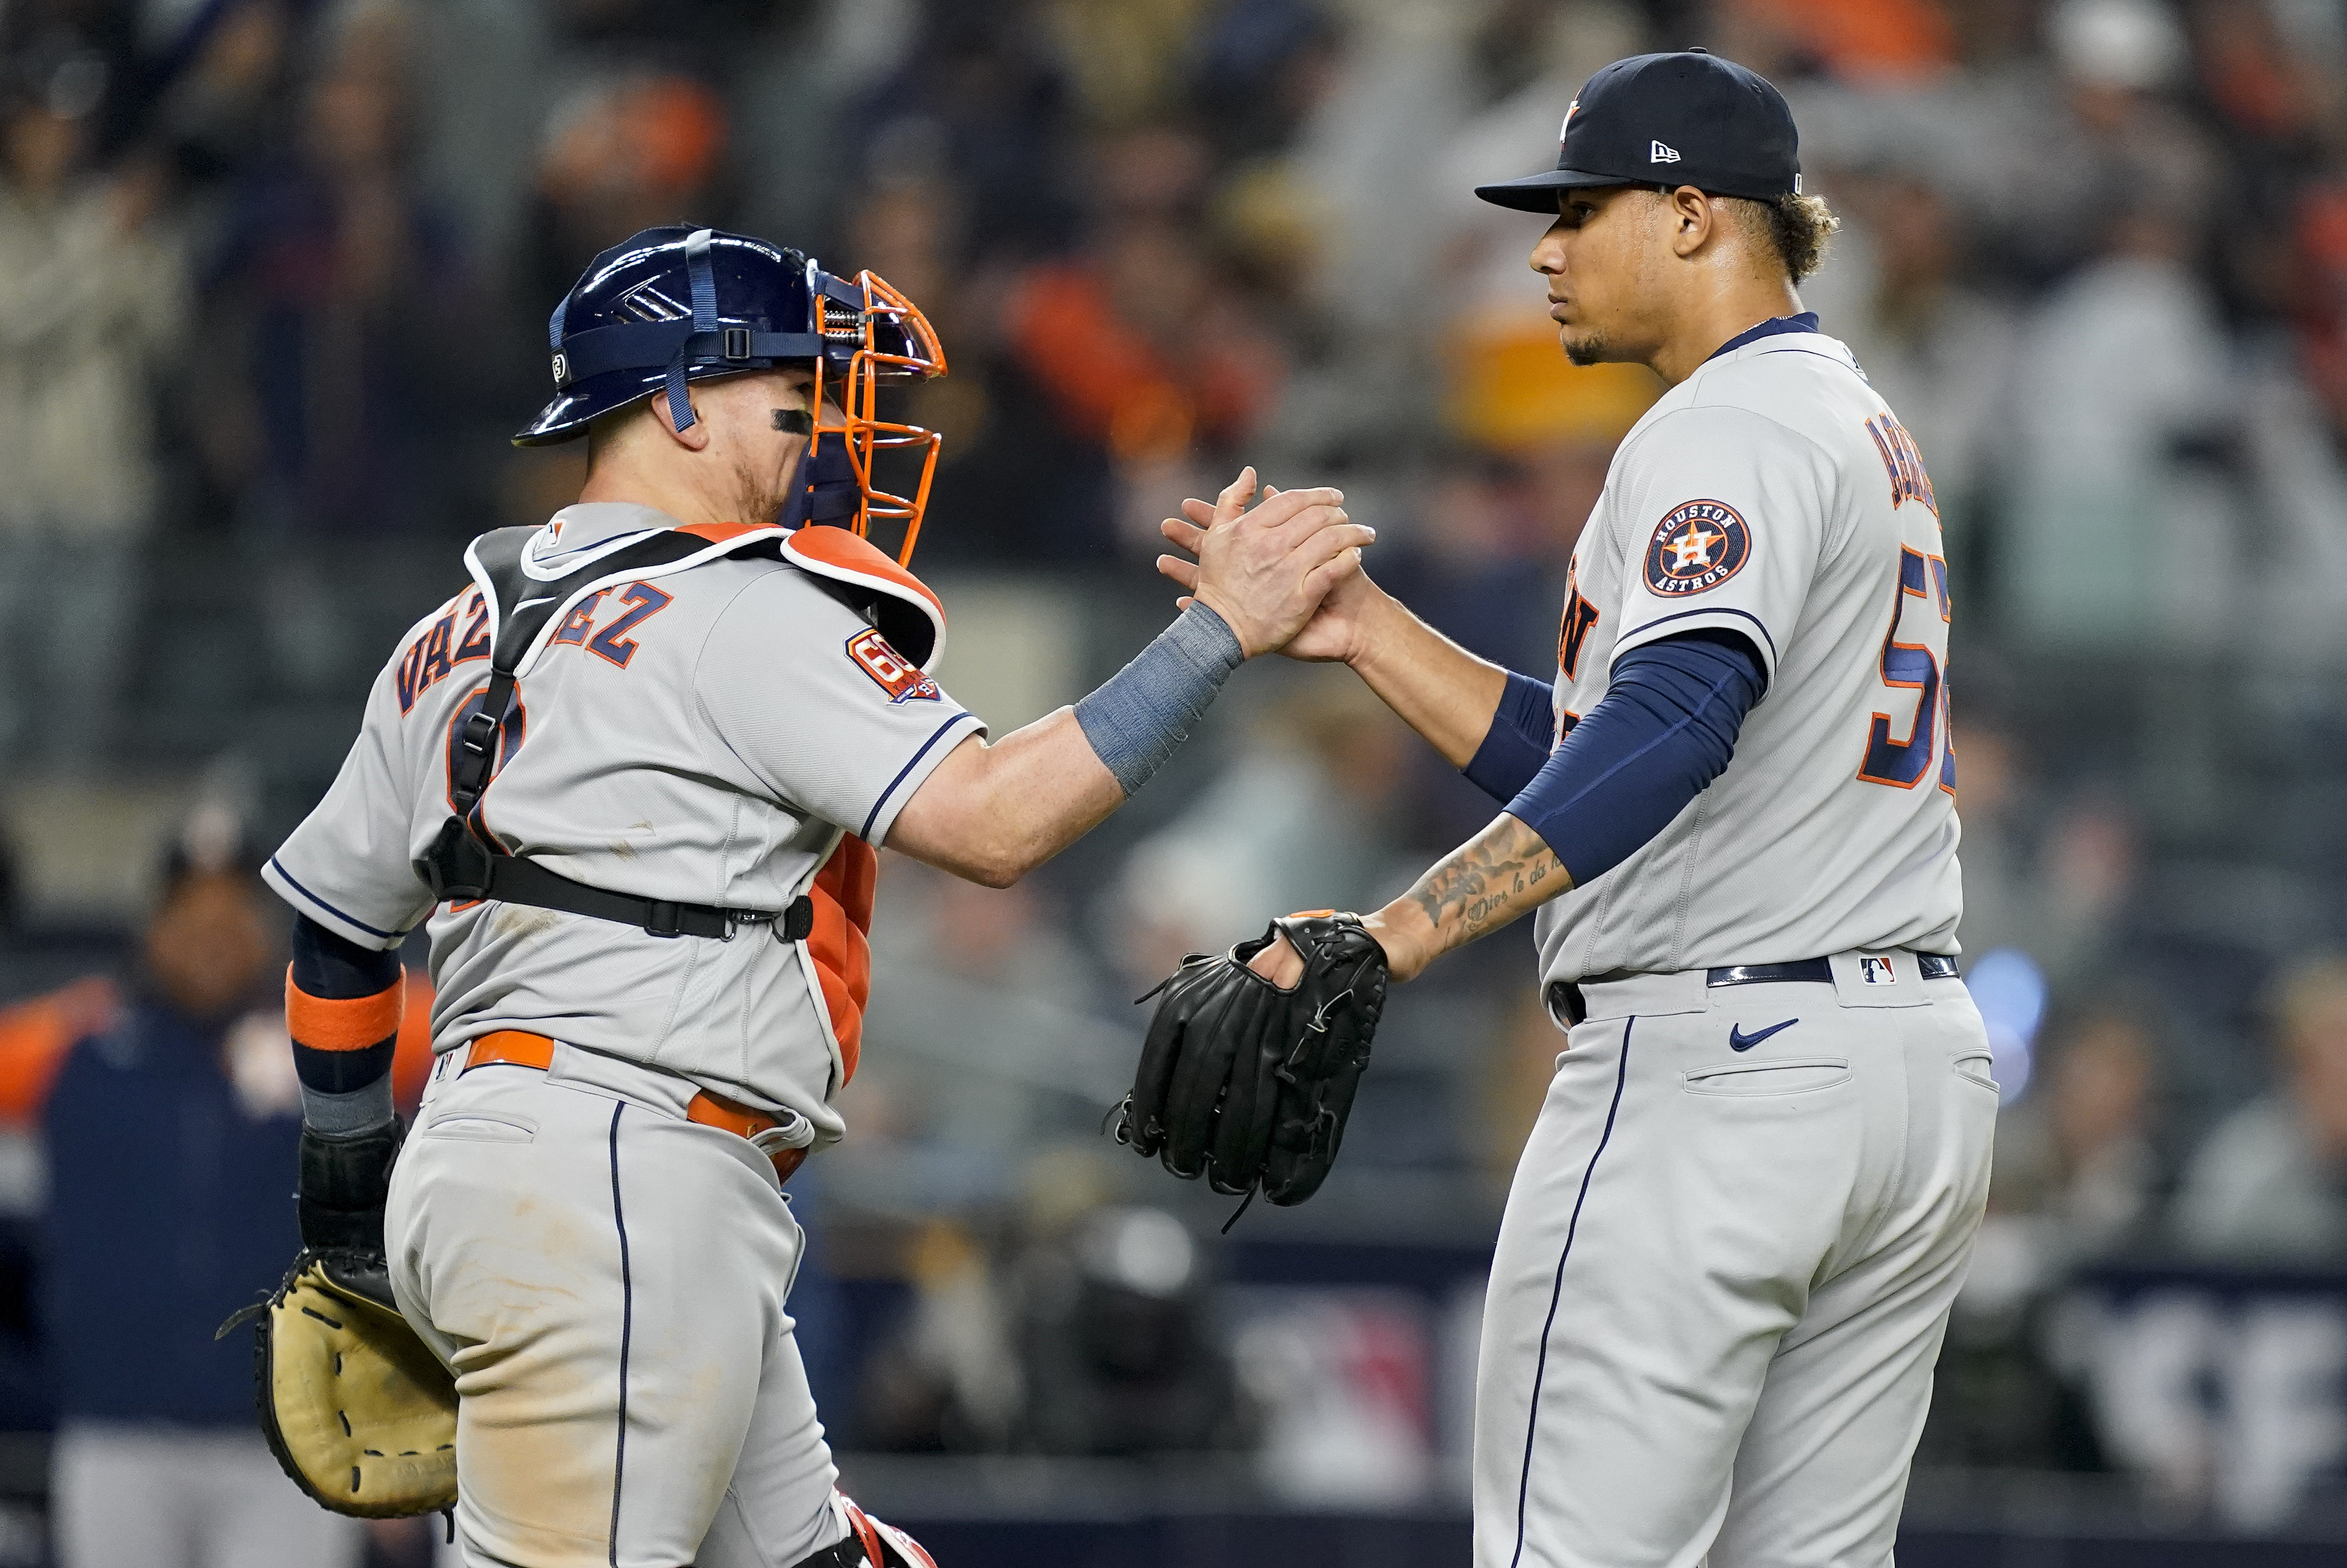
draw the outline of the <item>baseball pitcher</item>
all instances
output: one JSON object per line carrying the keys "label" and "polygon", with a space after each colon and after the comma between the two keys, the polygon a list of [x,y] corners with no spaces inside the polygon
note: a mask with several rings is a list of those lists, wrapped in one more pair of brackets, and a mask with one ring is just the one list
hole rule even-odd
{"label": "baseball pitcher", "polygon": [[[1934,498],[1915,445],[1851,358],[1798,300],[1832,220],[1800,188],[1794,122],[1776,89],[1746,68],[1691,49],[1616,61],[1592,78],[1565,115],[1558,167],[1477,194],[1553,220],[1532,254],[1572,360],[1647,364],[1669,388],[1624,440],[1573,560],[1551,684],[1487,665],[1442,639],[1362,576],[1348,578],[1286,651],[1344,661],[1505,809],[1488,828],[1375,914],[1293,916],[1226,958],[1192,960],[1166,988],[1127,1110],[1124,1135],[1178,1172],[1285,1203],[1310,1194],[1331,1162],[1387,984],[1535,908],[1542,986],[1566,1046],[1511,1190],[1491,1278],[1481,1349],[1474,1461],[1475,1554],[1481,1568],[1875,1568],[1888,1562],[1938,1350],[1983,1206],[1997,1096],[1983,1028],[1957,974],[1958,832],[1947,711],[1948,579]],[[1194,502],[1165,532],[1179,546],[1210,548],[1213,510]],[[1198,567],[1166,557],[1169,576],[1203,583]]]}
{"label": "baseball pitcher", "polygon": [[[520,1568],[822,1568],[928,1563],[917,1546],[840,1498],[786,1310],[803,1246],[783,1186],[801,1161],[845,1134],[832,1100],[857,1069],[878,846],[996,886],[1011,883],[1108,815],[1163,761],[1233,669],[1293,636],[1370,539],[1326,489],[1280,493],[1250,510],[1252,471],[1227,490],[1204,542],[1195,605],[1084,702],[992,743],[938,681],[946,609],[909,569],[938,437],[879,414],[882,385],[945,373],[945,356],[922,313],[877,277],[836,278],[801,253],[737,234],[673,228],[647,231],[599,256],[551,317],[554,398],[516,442],[589,441],[585,490],[543,526],[487,533],[466,552],[471,583],[415,625],[374,683],[359,736],[329,794],[268,863],[267,880],[297,911],[287,1011],[304,1092],[301,1262],[271,1305],[261,1337],[267,1427],[290,1472],[327,1505],[368,1514],[451,1505],[465,1563]],[[436,1067],[412,1129],[394,1118],[387,1074],[402,992],[396,948],[428,921]],[[876,461],[892,449],[918,477],[902,496],[881,488]],[[866,538],[876,517],[902,529],[895,556]],[[393,1303],[431,1355],[405,1354]]]}

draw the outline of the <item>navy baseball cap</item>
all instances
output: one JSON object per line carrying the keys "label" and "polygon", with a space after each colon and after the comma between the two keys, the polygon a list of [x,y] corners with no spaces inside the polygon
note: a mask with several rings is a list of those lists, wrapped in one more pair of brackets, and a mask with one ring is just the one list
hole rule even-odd
{"label": "navy baseball cap", "polygon": [[1563,189],[1629,184],[1687,186],[1723,195],[1768,200],[1800,190],[1797,132],[1789,108],[1778,89],[1755,72],[1697,48],[1619,59],[1595,72],[1568,108],[1563,126],[1558,162],[1554,170],[1475,188],[1477,197],[1503,207],[1553,215]]}

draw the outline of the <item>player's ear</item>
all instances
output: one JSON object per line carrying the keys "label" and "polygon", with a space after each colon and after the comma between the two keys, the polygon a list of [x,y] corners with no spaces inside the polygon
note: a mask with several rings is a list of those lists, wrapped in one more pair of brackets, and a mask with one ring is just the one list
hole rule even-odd
{"label": "player's ear", "polygon": [[702,401],[697,395],[699,389],[688,385],[687,398],[694,415],[693,423],[682,431],[676,429],[665,393],[657,393],[646,402],[654,419],[669,439],[692,451],[701,451],[707,447],[711,439],[711,427]]}
{"label": "player's ear", "polygon": [[1675,255],[1689,257],[1705,244],[1725,214],[1704,192],[1691,186],[1681,186],[1665,194],[1665,219],[1671,229],[1670,241]]}

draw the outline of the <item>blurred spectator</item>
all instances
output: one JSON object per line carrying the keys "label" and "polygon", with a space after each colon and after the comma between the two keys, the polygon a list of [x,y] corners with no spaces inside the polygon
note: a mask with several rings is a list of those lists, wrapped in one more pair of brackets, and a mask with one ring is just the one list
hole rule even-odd
{"label": "blurred spectator", "polygon": [[464,528],[456,502],[481,457],[449,443],[487,376],[474,292],[453,232],[418,187],[412,169],[406,14],[380,4],[352,13],[321,43],[317,68],[304,79],[296,146],[241,181],[211,273],[204,371],[197,385],[196,436],[217,482],[238,498],[239,528],[263,579],[261,623],[282,682],[299,692],[335,689],[373,671],[383,650],[364,639],[374,620],[359,607],[377,591],[379,553],[415,541],[440,542]]}
{"label": "blurred spectator", "polygon": [[[1206,8],[1188,49],[1194,104],[1223,157],[1237,159],[1283,149],[1293,141],[1310,110],[1348,76],[1338,56],[1339,29],[1322,6],[1310,0],[1243,0],[1239,3]],[[1356,7],[1356,26],[1366,26],[1407,7]]]}
{"label": "blurred spectator", "polygon": [[2025,177],[2012,179],[2004,238],[2019,263],[2042,280],[2110,249],[2111,228],[2135,215],[2148,214],[2183,228],[2169,239],[2174,251],[2192,261],[2198,234],[2188,226],[2218,188],[2214,149],[2175,101],[2188,67],[2188,41],[2169,8],[2152,0],[2064,0],[2050,12],[2046,32],[2057,79],[2039,100],[2042,118],[2026,130],[2036,141],[2027,149]]}
{"label": "blurred spectator", "polygon": [[987,889],[892,854],[886,860],[874,932],[876,985],[866,1025],[876,1083],[902,1075],[910,1080],[891,1085],[897,1111],[923,1139],[983,1156],[991,1165],[1055,1135],[1095,1135],[1101,1109],[1129,1088],[1133,1045],[1121,1017],[1114,1025],[1102,1020],[1102,983],[1090,955],[1071,939],[1046,890],[1032,878],[1008,889]]}
{"label": "blurred spectator", "polygon": [[13,766],[92,769],[114,740],[139,575],[138,544],[155,513],[159,486],[154,412],[154,383],[190,314],[182,241],[159,209],[159,172],[143,160],[98,172],[88,162],[108,72],[97,56],[77,52],[20,60],[0,86],[5,183],[0,183],[0,469],[8,478],[0,488],[0,752]]}
{"label": "blurred spectator", "polygon": [[537,220],[530,225],[531,259],[526,274],[525,303],[545,309],[564,296],[593,257],[628,234],[706,210],[727,140],[726,110],[716,94],[704,84],[674,73],[633,71],[597,77],[574,88],[556,108],[546,127],[539,159]]}
{"label": "blurred spectator", "polygon": [[2003,1117],[1991,1207],[1995,1215],[2037,1218],[2037,1273],[2042,1279],[2077,1263],[2141,1249],[2151,1243],[2168,1186],[2159,1139],[2163,1112],[2158,1050],[2144,1020],[2127,1008],[2095,1002],[2056,1020],[2044,1033],[2033,1091]]}
{"label": "blurred spectator", "polygon": [[1717,9],[1726,35],[1719,40],[1719,50],[1781,81],[1823,70],[1848,80],[1877,86],[1892,86],[1931,79],[1953,63],[1956,41],[1950,9],[1924,0],[1730,0]]}
{"label": "blurred spectator", "polygon": [[178,66],[158,84],[159,96],[148,108],[147,132],[169,150],[177,175],[191,190],[208,197],[268,157],[285,129],[290,59],[294,43],[294,21],[282,0],[231,0],[228,4],[194,9],[182,15],[183,26],[164,48],[165,58]]}
{"label": "blurred spectator", "polygon": [[1035,0],[1010,0],[994,6],[972,7],[958,0],[918,0],[918,22],[901,62],[844,114],[838,142],[852,153],[881,144],[907,125],[921,126],[949,159],[952,183],[968,206],[973,246],[981,261],[1004,254],[1021,258],[1066,243],[1072,228],[1073,207],[1066,185],[1075,128],[1068,74],[1047,47]]}
{"label": "blurred spectator", "polygon": [[[289,1193],[300,1129],[299,1095],[281,1015],[269,998],[281,958],[274,933],[283,916],[231,841],[176,851],[145,935],[142,966],[120,1017],[72,1047],[46,1095],[44,1124],[50,1171],[41,1286],[45,1338],[59,1413],[51,1487],[60,1563],[68,1568],[235,1562],[313,1568],[355,1563],[362,1544],[358,1524],[318,1509],[287,1481],[253,1423],[251,1356],[245,1341],[214,1342],[217,1323],[277,1279],[300,1246]],[[146,1277],[125,1278],[132,1258]]]}
{"label": "blurred spectator", "polygon": [[1836,177],[1830,189],[1844,227],[1832,242],[1824,273],[1802,289],[1805,302],[1822,313],[1824,329],[1849,343],[1872,384],[1912,433],[1929,467],[1942,518],[1952,535],[1976,520],[1973,515],[2000,454],[2018,334],[2014,305],[1982,288],[1977,257],[1966,254],[1964,217],[1946,193],[1920,172],[1890,167]]}
{"label": "blurred spectator", "polygon": [[2220,1122],[2192,1158],[2178,1196],[2175,1223],[2178,1243],[2197,1255],[2246,1264],[2333,1264],[2347,1260],[2347,959],[2327,955],[2293,967],[2279,987],[2273,1020],[2281,1076],[2280,1086]]}
{"label": "blurred spectator", "polygon": [[[1132,494],[1121,528],[1129,547],[1153,557],[1161,545],[1155,524],[1186,494],[1214,493],[1204,475],[1235,469],[1236,451],[1266,415],[1286,371],[1277,338],[1224,278],[1198,237],[1197,209],[1208,151],[1194,137],[1153,127],[1112,140],[1101,155],[1101,226],[1084,255],[1030,267],[1013,287],[1004,307],[1008,350],[1046,394],[1062,426],[1079,440],[1106,451]],[[1206,459],[1204,471],[1188,461],[1194,450]]]}
{"label": "blurred spectator", "polygon": [[477,353],[469,295],[453,236],[416,188],[410,169],[405,40],[397,11],[378,8],[355,16],[303,87],[303,115],[294,157],[254,174],[242,187],[214,271],[212,315],[236,381],[215,390],[230,401],[208,433],[211,460],[258,487],[262,521],[272,534],[343,536],[412,532],[424,525],[443,461],[425,445],[443,428],[445,411],[466,384],[457,350]]}
{"label": "blurred spectator", "polygon": [[966,1227],[940,1215],[923,1223],[907,1245],[906,1273],[913,1293],[908,1316],[869,1364],[858,1407],[858,1439],[868,1447],[892,1451],[1000,1450],[1008,1448],[1024,1390],[1001,1293],[989,1258]]}
{"label": "blurred spectator", "polygon": [[1986,704],[1958,700],[1954,746],[1963,832],[1964,915],[1958,933],[1968,963],[1999,948],[2018,948],[2063,993],[2109,986],[2116,942],[2141,875],[2141,833],[2130,811],[2107,790],[2086,786],[2065,799],[2050,793],[2042,774],[2046,761],[2026,752],[2017,726]]}
{"label": "blurred spectator", "polygon": [[2225,625],[2236,559],[2227,517],[2192,477],[2188,450],[2222,426],[2230,358],[2207,286],[2187,266],[2194,236],[2188,207],[2168,210],[2139,204],[2124,209],[2105,224],[2106,254],[2057,286],[2026,328],[2013,405],[2015,488],[2000,551],[1999,600],[2013,630],[2034,648],[2121,651],[2137,649],[2157,628],[2162,641]]}
{"label": "blurred spectator", "polygon": [[1018,1333],[1029,1389],[1025,1407],[1026,1440],[1043,1452],[1101,1455],[1142,1454],[1229,1446],[1241,1434],[1229,1361],[1208,1332],[1207,1269],[1197,1245],[1173,1214],[1148,1207],[1102,1206],[1039,1238],[1021,1261]]}

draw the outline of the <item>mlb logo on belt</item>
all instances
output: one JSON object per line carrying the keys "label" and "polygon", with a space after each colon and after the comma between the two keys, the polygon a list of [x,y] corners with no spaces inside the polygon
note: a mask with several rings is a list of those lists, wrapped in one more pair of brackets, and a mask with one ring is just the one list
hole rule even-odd
{"label": "mlb logo on belt", "polygon": [[1886,958],[1861,956],[1859,960],[1860,976],[1863,983],[1870,985],[1882,985],[1898,983],[1892,961]]}
{"label": "mlb logo on belt", "polygon": [[867,629],[847,641],[846,653],[888,694],[891,704],[917,700],[938,700],[943,693],[935,681],[898,654],[877,630]]}
{"label": "mlb logo on belt", "polygon": [[1646,553],[1645,577],[1649,590],[1663,597],[1679,597],[1701,592],[1728,579],[1747,562],[1751,549],[1751,532],[1740,514],[1722,501],[1698,498],[1677,506],[1657,525]]}

